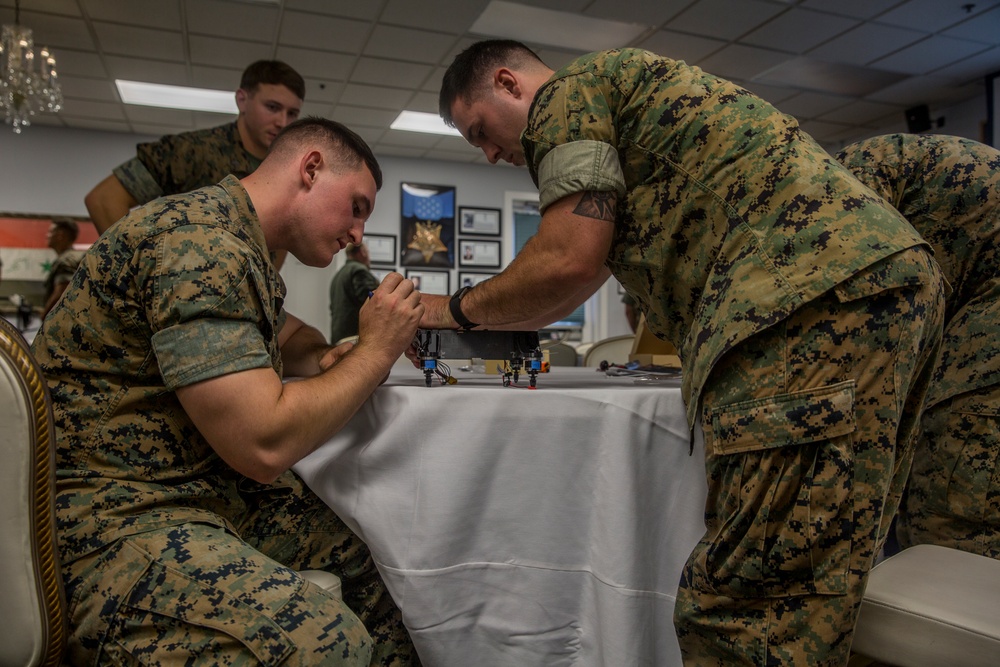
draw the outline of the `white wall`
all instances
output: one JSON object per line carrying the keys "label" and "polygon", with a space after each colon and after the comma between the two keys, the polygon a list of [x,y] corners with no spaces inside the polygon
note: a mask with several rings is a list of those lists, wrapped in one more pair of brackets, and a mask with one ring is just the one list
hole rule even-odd
{"label": "white wall", "polygon": [[[31,126],[18,135],[0,124],[0,212],[87,216],[83,200],[86,193],[115,167],[135,154],[135,144],[151,137],[44,126]],[[400,235],[400,182],[410,182],[456,186],[456,205],[503,208],[505,191],[536,191],[527,170],[503,166],[479,165],[379,156],[385,179],[366,229],[368,233]],[[287,310],[329,334],[328,287],[330,278],[344,262],[338,255],[331,266],[324,269],[309,268],[289,256],[282,273],[288,287]],[[594,330],[596,338],[628,332],[624,312],[614,284],[603,287],[596,303],[599,316]],[[451,282],[453,290],[457,288],[457,270],[452,270]],[[511,238],[512,230],[504,229],[505,240]]]}

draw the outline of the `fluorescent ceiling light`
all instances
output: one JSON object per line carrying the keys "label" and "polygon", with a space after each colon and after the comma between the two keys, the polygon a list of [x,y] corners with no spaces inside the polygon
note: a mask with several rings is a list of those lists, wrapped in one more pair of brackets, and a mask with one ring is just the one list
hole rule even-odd
{"label": "fluorescent ceiling light", "polygon": [[127,104],[232,114],[238,113],[234,91],[223,91],[121,80],[115,81],[121,100]]}
{"label": "fluorescent ceiling light", "polygon": [[552,10],[538,8],[501,0],[492,0],[470,29],[472,33],[588,52],[627,46],[652,26],[600,19]]}
{"label": "fluorescent ceiling light", "polygon": [[437,114],[422,112],[403,110],[390,125],[390,129],[436,134],[462,136],[458,130],[445,124],[441,117]]}

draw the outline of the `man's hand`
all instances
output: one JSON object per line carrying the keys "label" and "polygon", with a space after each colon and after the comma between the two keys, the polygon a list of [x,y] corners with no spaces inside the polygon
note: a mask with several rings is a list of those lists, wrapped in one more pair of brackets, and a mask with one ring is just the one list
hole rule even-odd
{"label": "man's hand", "polygon": [[357,348],[370,353],[374,351],[383,351],[391,356],[390,364],[400,357],[412,342],[417,328],[425,312],[425,307],[422,301],[426,297],[414,288],[413,282],[394,272],[387,275],[359,311],[359,337]]}
{"label": "man's hand", "polygon": [[354,347],[354,342],[348,341],[330,348],[322,355],[319,361],[319,366],[321,371],[327,371],[332,367]]}

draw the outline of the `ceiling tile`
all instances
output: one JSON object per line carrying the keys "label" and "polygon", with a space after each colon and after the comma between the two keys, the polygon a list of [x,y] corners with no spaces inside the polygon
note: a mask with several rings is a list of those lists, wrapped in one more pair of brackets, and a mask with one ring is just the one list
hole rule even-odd
{"label": "ceiling tile", "polygon": [[901,113],[904,105],[893,105],[868,101],[853,101],[849,104],[828,113],[818,116],[818,120],[822,120],[844,124],[863,125],[871,124],[894,113]]}
{"label": "ceiling tile", "polygon": [[944,100],[951,102],[957,102],[961,100],[960,86],[956,85],[951,79],[932,75],[908,77],[892,85],[887,86],[864,97],[868,100],[893,104],[901,104],[908,107],[920,104],[929,104]]}
{"label": "ceiling tile", "polygon": [[186,86],[191,85],[186,66],[181,63],[173,63],[121,56],[108,56],[104,58],[110,75],[114,79],[121,79],[171,85]]}
{"label": "ceiling tile", "polygon": [[345,54],[326,52],[286,46],[281,46],[277,49],[276,58],[285,62],[305,77],[313,77],[330,80],[346,80],[356,56]]}
{"label": "ceiling tile", "polygon": [[398,89],[352,83],[347,83],[340,102],[352,104],[362,104],[376,108],[383,109],[398,110],[404,108],[412,94],[411,91]]}
{"label": "ceiling tile", "polygon": [[748,82],[740,81],[737,83],[770,103],[775,105],[799,93],[799,89],[768,85],[757,81],[752,81]]}
{"label": "ceiling tile", "polygon": [[812,92],[803,92],[785,100],[777,105],[781,111],[800,119],[809,118],[814,118],[846,106],[851,103],[853,98]]}
{"label": "ceiling tile", "polygon": [[457,35],[466,33],[491,0],[466,0],[458,4],[452,0],[422,0],[418,3],[411,0],[388,0],[379,19],[384,23],[413,28],[422,28],[439,32],[448,32]]}
{"label": "ceiling tile", "polygon": [[162,125],[150,124],[137,124],[133,123],[132,126],[135,133],[156,137],[184,132],[192,130],[197,128],[189,126]]}
{"label": "ceiling tile", "polygon": [[60,77],[75,76],[82,76],[96,78],[108,77],[108,73],[102,60],[97,54],[91,51],[86,52],[66,49],[52,50],[57,60],[57,66]]}
{"label": "ceiling tile", "polygon": [[104,53],[110,55],[134,56],[179,62],[183,62],[185,58],[184,46],[181,33],[99,22],[93,22],[93,27],[100,42]]}
{"label": "ceiling tile", "polygon": [[683,60],[689,63],[696,63],[726,46],[727,42],[720,40],[684,34],[666,30],[659,30],[641,43],[639,47],[676,60]]}
{"label": "ceiling tile", "polygon": [[785,10],[782,6],[753,0],[700,0],[665,25],[670,29],[683,32],[729,40],[739,37],[752,31],[773,17]]}
{"label": "ceiling tile", "polygon": [[220,38],[213,38],[202,35],[191,35],[188,40],[190,51],[191,63],[237,69],[241,71],[252,62],[263,59],[271,59],[273,53],[271,45],[260,42],[253,42]]}
{"label": "ceiling tile", "polygon": [[865,65],[926,37],[925,33],[908,29],[871,23],[864,23],[808,52],[809,56],[833,62],[845,63],[857,65]]}
{"label": "ceiling tile", "polygon": [[[878,22],[916,29],[931,33],[935,33],[967,20],[982,13],[999,4],[998,0],[979,0],[975,2],[964,2],[960,0],[908,0],[908,1],[878,16]],[[970,4],[973,10],[967,11],[963,8]]]}
{"label": "ceiling tile", "polygon": [[191,112],[194,120],[194,125],[196,128],[215,127],[235,120],[234,116],[230,114],[223,114],[204,112]]}
{"label": "ceiling tile", "polygon": [[803,53],[857,25],[857,20],[831,14],[796,8],[777,16],[741,39],[743,43],[794,53]]}
{"label": "ceiling tile", "polygon": [[64,106],[64,113],[68,116],[125,120],[125,115],[123,109],[123,105],[116,103],[77,99],[75,100],[67,100]]}
{"label": "ceiling tile", "polygon": [[456,41],[455,36],[390,26],[378,25],[375,29],[364,51],[365,55],[378,56],[393,59],[409,60],[423,63],[438,64]]}
{"label": "ceiling tile", "polygon": [[873,62],[872,66],[883,69],[911,74],[922,74],[929,73],[975,54],[989,49],[988,45],[935,35]]}
{"label": "ceiling tile", "polygon": [[787,60],[759,77],[761,82],[850,96],[861,96],[883,88],[906,77],[901,74],[843,64],[829,63],[804,57]]}
{"label": "ceiling tile", "polygon": [[408,110],[437,114],[439,111],[439,96],[437,93],[425,92],[417,92],[406,105]]}
{"label": "ceiling tile", "polygon": [[351,127],[359,126],[372,127],[387,129],[398,115],[397,111],[355,106],[344,104],[339,104],[334,108],[332,118]]}
{"label": "ceiling tile", "polygon": [[820,10],[852,17],[866,19],[875,17],[894,6],[899,4],[901,0],[804,0],[800,6]]}
{"label": "ceiling tile", "polygon": [[176,0],[130,0],[126,2],[111,2],[107,0],[80,0],[80,4],[88,17],[93,20],[149,27],[172,31],[180,31],[182,27],[179,5]]}
{"label": "ceiling tile", "polygon": [[389,129],[382,136],[380,143],[389,145],[406,147],[429,148],[437,144],[440,137],[438,135]]}
{"label": "ceiling tile", "polygon": [[728,78],[737,78],[750,80],[786,61],[788,55],[754,47],[738,45],[731,45],[703,60],[698,64],[702,69],[716,75]]}
{"label": "ceiling tile", "polygon": [[270,43],[274,40],[279,14],[277,7],[247,3],[236,3],[219,0],[198,0],[185,3],[188,33],[193,34],[207,34],[238,39],[261,41]]}
{"label": "ceiling tile", "polygon": [[378,15],[381,9],[381,3],[375,2],[360,2],[356,0],[284,0],[284,6],[290,10],[298,10],[320,14],[367,20],[374,20]]}
{"label": "ceiling tile", "polygon": [[947,36],[978,41],[995,45],[1000,44],[1000,6],[966,20],[947,30],[943,34]]}
{"label": "ceiling tile", "polygon": [[[93,50],[95,46],[83,19],[21,11],[21,25],[28,27],[32,30],[35,47],[47,46],[56,51],[61,48],[85,50]],[[14,11],[5,9],[0,12],[0,24],[14,23]]]}
{"label": "ceiling tile", "polygon": [[196,65],[191,67],[191,85],[198,87],[220,90],[231,90],[235,92],[239,85],[242,74],[243,66],[238,69],[226,69],[213,67],[199,66]]}
{"label": "ceiling tile", "polygon": [[936,75],[952,78],[963,81],[983,78],[984,73],[993,73],[1000,70],[1000,47],[995,47],[935,71]]}
{"label": "ceiling tile", "polygon": [[362,57],[357,62],[350,76],[350,81],[378,85],[405,87],[411,87],[416,83],[424,81],[433,71],[433,66],[401,61],[367,57]]}
{"label": "ceiling tile", "polygon": [[396,146],[384,143],[380,141],[373,149],[377,156],[416,158],[422,158],[426,152],[426,149],[418,148]]}
{"label": "ceiling tile", "polygon": [[[28,24],[27,17],[33,12],[49,13],[77,17],[82,17],[77,0],[30,0],[26,0],[22,5],[21,15],[23,23]],[[13,20],[15,0],[1,0],[0,7],[10,10],[10,21]],[[0,12],[3,22],[9,22],[5,13]]]}
{"label": "ceiling tile", "polygon": [[811,120],[807,120],[800,123],[800,125],[804,131],[818,141],[820,141],[842,135],[846,131],[851,129],[849,126],[821,121]]}
{"label": "ceiling tile", "polygon": [[321,16],[290,11],[284,13],[279,40],[279,44],[301,48],[312,48],[328,51],[352,53],[359,51],[363,46],[372,27],[371,22]]}
{"label": "ceiling tile", "polygon": [[634,0],[626,3],[621,0],[594,0],[585,10],[586,14],[605,19],[653,25],[658,26],[673,18],[685,9],[695,3],[696,0]]}
{"label": "ceiling tile", "polygon": [[101,101],[115,102],[119,101],[116,89],[112,83],[106,79],[75,76],[60,76],[61,84],[64,97]]}

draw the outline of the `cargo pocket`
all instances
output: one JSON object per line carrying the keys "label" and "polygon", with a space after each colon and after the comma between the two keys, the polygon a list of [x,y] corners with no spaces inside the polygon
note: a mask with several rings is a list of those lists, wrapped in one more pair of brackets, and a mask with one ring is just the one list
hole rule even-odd
{"label": "cargo pocket", "polygon": [[[135,572],[139,562],[146,561],[140,576],[129,578],[127,589],[113,592],[110,601],[118,606],[110,625],[104,648],[106,654],[125,652],[140,663],[158,664],[157,651],[179,641],[189,646],[192,651],[198,650],[200,636],[206,639],[213,634],[222,634],[234,639],[252,653],[262,665],[277,666],[297,649],[284,630],[273,620],[258,610],[206,582],[199,581],[154,560],[140,548],[125,542],[119,557],[124,560],[124,569]],[[207,664],[224,662],[207,653],[194,656]]]}
{"label": "cargo pocket", "polygon": [[853,521],[852,487],[853,469],[852,435],[855,430],[853,380],[829,386],[732,404],[708,411],[705,428],[711,454],[709,461],[710,484],[717,490],[715,510],[718,533],[704,551],[706,584],[720,594],[732,597],[771,597],[801,594],[845,594]]}

